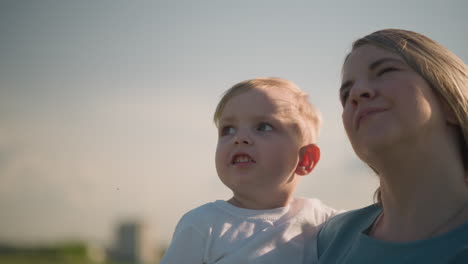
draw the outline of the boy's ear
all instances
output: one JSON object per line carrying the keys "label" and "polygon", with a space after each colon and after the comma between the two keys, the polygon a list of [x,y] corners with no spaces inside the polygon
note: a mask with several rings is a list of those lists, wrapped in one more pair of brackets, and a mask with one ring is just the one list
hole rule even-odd
{"label": "boy's ear", "polygon": [[320,150],[318,146],[314,144],[310,144],[310,145],[305,146],[300,149],[300,159],[296,168],[295,173],[299,175],[304,176],[310,173],[318,162],[320,158]]}

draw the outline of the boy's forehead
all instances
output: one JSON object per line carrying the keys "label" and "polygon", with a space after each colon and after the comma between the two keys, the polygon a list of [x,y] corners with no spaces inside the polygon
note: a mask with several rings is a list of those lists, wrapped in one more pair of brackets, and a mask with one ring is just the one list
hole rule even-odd
{"label": "boy's forehead", "polygon": [[229,99],[226,103],[225,110],[244,110],[247,108],[252,108],[252,106],[258,106],[257,108],[274,112],[282,113],[291,111],[291,108],[294,108],[294,101],[293,96],[289,93],[285,92],[284,89],[274,89],[254,88],[247,91],[236,95]]}
{"label": "boy's forehead", "polygon": [[277,98],[281,98],[285,100],[292,100],[293,96],[292,92],[289,90],[285,88],[279,87],[258,87],[260,88],[256,88],[252,89],[252,91],[256,91],[263,94],[268,97],[273,99],[273,100]]}
{"label": "boy's forehead", "polygon": [[246,92],[246,97],[254,97],[260,101],[264,101],[268,103],[274,107],[286,107],[289,105],[294,105],[294,97],[291,92],[286,89],[278,87],[260,87],[258,88],[254,88]]}
{"label": "boy's forehead", "polygon": [[293,118],[297,113],[297,108],[290,96],[286,96],[282,93],[272,92],[258,89],[253,91],[253,89],[237,95],[229,99],[221,114],[219,120],[221,122],[229,122],[237,120],[241,116],[249,116],[249,119],[259,120],[268,118],[285,119],[295,119]]}

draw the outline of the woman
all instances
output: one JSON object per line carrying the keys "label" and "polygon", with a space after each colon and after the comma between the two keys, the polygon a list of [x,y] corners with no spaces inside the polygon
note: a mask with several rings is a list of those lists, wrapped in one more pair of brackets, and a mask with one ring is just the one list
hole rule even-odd
{"label": "woman", "polygon": [[464,62],[438,43],[418,33],[402,30],[388,29],[375,32],[356,41],[344,62],[340,95],[343,108],[342,118],[345,129],[356,154],[376,172],[380,181],[380,186],[376,193],[378,203],[365,208],[338,215],[325,224],[318,237],[319,263],[448,263],[466,255],[461,253],[468,243],[468,69]]}

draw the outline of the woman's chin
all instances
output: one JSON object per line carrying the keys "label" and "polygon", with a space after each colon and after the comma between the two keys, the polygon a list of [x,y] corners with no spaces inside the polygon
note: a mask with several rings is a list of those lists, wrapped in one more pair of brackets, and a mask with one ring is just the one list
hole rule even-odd
{"label": "woman's chin", "polygon": [[371,136],[367,137],[360,141],[353,144],[352,145],[353,148],[358,157],[365,162],[367,162],[371,160],[377,156],[381,156],[382,157],[392,149],[397,146],[399,141],[397,137],[393,137],[389,135],[384,136],[379,136],[381,137]]}

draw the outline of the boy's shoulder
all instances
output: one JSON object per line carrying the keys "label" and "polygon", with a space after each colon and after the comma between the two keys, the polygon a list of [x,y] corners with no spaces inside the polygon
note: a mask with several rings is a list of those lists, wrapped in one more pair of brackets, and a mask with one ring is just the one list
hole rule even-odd
{"label": "boy's shoulder", "polygon": [[326,210],[324,211],[334,210],[336,210],[327,205],[322,201],[321,200],[316,198],[302,197],[294,197],[292,203],[293,204],[302,204],[303,209],[305,210],[309,209],[313,210],[317,210],[321,211]]}
{"label": "boy's shoulder", "polygon": [[215,217],[222,213],[216,205],[219,201],[214,201],[216,202],[210,202],[197,207],[190,210],[184,214],[180,220],[181,223],[186,222],[194,223],[195,222],[206,222],[208,218],[209,219],[213,217]]}
{"label": "boy's shoulder", "polygon": [[292,208],[295,208],[300,216],[307,219],[312,222],[318,223],[322,223],[326,221],[332,217],[345,211],[335,209],[329,206],[320,200],[316,198],[295,197],[291,203]]}
{"label": "boy's shoulder", "polygon": [[188,230],[195,230],[201,234],[205,234],[205,230],[209,229],[215,220],[221,218],[216,214],[220,214],[219,213],[214,204],[214,202],[210,202],[190,210],[183,215],[180,219],[177,224],[174,232],[174,236],[180,233],[184,233]]}
{"label": "boy's shoulder", "polygon": [[210,226],[215,223],[219,223],[225,221],[233,221],[238,221],[242,220],[243,216],[238,214],[240,213],[235,210],[241,210],[243,209],[238,209],[231,205],[227,202],[223,200],[215,200],[217,201],[207,203],[190,210],[183,215],[179,222],[179,226],[189,225],[202,226]]}

